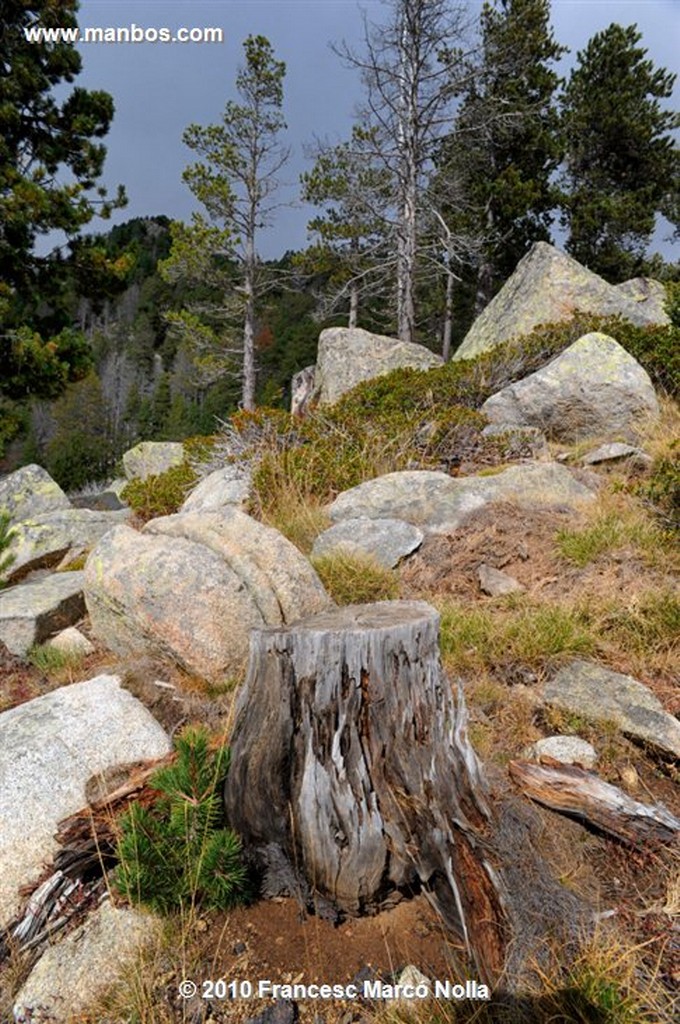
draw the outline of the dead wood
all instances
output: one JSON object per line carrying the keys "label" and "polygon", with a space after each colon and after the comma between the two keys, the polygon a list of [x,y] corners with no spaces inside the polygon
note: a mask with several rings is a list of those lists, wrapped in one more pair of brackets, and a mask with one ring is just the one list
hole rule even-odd
{"label": "dead wood", "polygon": [[510,776],[522,791],[532,799],[553,810],[576,817],[632,846],[641,846],[648,843],[668,843],[676,839],[680,828],[680,820],[675,817],[661,804],[650,806],[631,799],[623,791],[599,778],[596,774],[573,765],[560,765],[556,762],[544,763],[514,761],[509,764]]}
{"label": "dead wood", "polygon": [[387,602],[331,610],[287,627],[260,629],[252,633],[249,670],[236,713],[231,769],[224,789],[228,820],[266,868],[272,848],[280,850],[312,889],[350,915],[381,908],[397,890],[430,889],[448,925],[465,941],[483,979],[495,979],[504,965],[506,938],[503,885],[488,840],[492,826],[484,776],[466,734],[466,713],[461,689],[455,697],[441,667],[438,645],[439,618],[432,607],[422,602]]}

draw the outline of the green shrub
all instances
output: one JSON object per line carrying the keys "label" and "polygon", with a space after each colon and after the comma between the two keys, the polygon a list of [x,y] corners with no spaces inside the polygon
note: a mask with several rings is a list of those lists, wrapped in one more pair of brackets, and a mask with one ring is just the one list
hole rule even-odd
{"label": "green shrub", "polygon": [[184,501],[189,490],[197,479],[196,472],[184,461],[179,465],[172,467],[163,473],[149,476],[144,479],[134,479],[127,484],[121,494],[122,501],[126,501],[140,519],[145,522],[151,519],[175,513]]}
{"label": "green shrub", "polygon": [[115,875],[115,886],[128,899],[164,913],[199,905],[214,909],[224,909],[246,898],[247,874],[240,855],[240,841],[233,831],[223,827],[222,786],[229,764],[229,751],[225,746],[211,751],[206,730],[187,728],[176,741],[177,759],[175,763],[156,772],[149,781],[161,795],[149,810],[135,803],[120,821],[121,834],[117,847],[118,865]]}
{"label": "green shrub", "polygon": [[652,504],[657,515],[664,525],[675,530],[680,529],[680,441],[675,441],[670,448],[670,454],[655,461],[653,465],[649,480],[639,486],[636,491],[641,497]]}

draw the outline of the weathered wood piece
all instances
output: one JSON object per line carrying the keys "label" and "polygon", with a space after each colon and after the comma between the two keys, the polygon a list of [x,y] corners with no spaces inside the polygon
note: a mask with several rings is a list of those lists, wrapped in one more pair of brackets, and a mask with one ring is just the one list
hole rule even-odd
{"label": "weathered wood piece", "polygon": [[553,810],[583,819],[588,823],[630,845],[637,846],[647,843],[668,843],[676,839],[680,830],[680,821],[662,805],[646,805],[632,799],[618,788],[600,779],[596,774],[575,766],[514,761],[509,764],[510,776],[523,792],[532,799]]}
{"label": "weathered wood piece", "polygon": [[481,978],[493,980],[503,968],[505,949],[505,922],[502,886],[486,841],[490,819],[482,770],[466,735],[466,711],[460,689],[455,697],[441,667],[438,644],[439,617],[425,602],[386,602],[333,609],[289,626],[259,629],[252,632],[248,675],[237,708],[230,772],[224,789],[228,820],[265,867],[274,852],[284,855],[315,891],[352,916],[381,906],[398,890],[430,889],[448,925],[460,935],[475,958]]}

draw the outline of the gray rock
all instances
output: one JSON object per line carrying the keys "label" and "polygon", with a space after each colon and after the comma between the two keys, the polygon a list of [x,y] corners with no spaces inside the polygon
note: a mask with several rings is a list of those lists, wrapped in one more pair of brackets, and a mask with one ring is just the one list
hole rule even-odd
{"label": "gray rock", "polygon": [[32,646],[41,643],[51,635],[78,621],[86,613],[83,594],[84,572],[75,571],[50,575],[42,579],[21,584],[0,591],[0,639],[14,655],[24,657]]}
{"label": "gray rock", "polygon": [[408,964],[398,976],[397,985],[402,986],[410,986],[415,987],[420,986],[424,986],[431,989],[431,980],[425,975],[413,964]]}
{"label": "gray rock", "polygon": [[667,300],[666,291],[664,284],[652,278],[638,277],[613,286],[619,293],[639,304],[654,321],[662,324],[669,321],[665,306]]}
{"label": "gray rock", "polygon": [[20,578],[33,569],[56,566],[71,550],[75,554],[92,547],[113,527],[130,519],[130,510],[126,508],[116,511],[104,512],[85,509],[67,508],[41,514],[16,524],[15,531],[9,551],[15,559],[6,572],[6,578],[11,581]]}
{"label": "gray rock", "polygon": [[574,478],[567,468],[556,463],[540,462],[513,466],[496,474],[453,478],[444,473],[433,471],[405,471],[388,474],[366,482],[340,494],[327,508],[334,523],[363,516],[374,519],[391,517],[403,519],[430,533],[446,533],[455,530],[474,513],[494,501],[514,500],[522,507],[562,506],[592,500],[595,493]]}
{"label": "gray rock", "polygon": [[522,592],[525,590],[524,586],[511,576],[483,562],[479,567],[477,572],[480,588],[484,594],[494,597],[503,596],[512,593]]}
{"label": "gray rock", "polygon": [[597,753],[590,743],[578,736],[556,735],[541,739],[535,743],[526,751],[524,756],[533,759],[539,759],[545,756],[566,764],[575,764],[587,769],[593,768],[597,761]]}
{"label": "gray rock", "polygon": [[186,499],[180,509],[181,513],[211,510],[230,505],[245,507],[250,497],[252,485],[252,474],[248,466],[240,464],[230,464],[209,474],[198,483]]}
{"label": "gray rock", "polygon": [[78,655],[84,657],[94,652],[95,648],[88,638],[75,627],[71,626],[63,630],[46,642],[47,646],[65,654]]}
{"label": "gray rock", "polygon": [[639,423],[659,416],[658,402],[649,375],[615,340],[605,335],[595,332],[582,337],[559,356],[536,372],[490,397],[482,406],[482,412],[494,423],[537,426],[550,437],[573,442],[593,435],[614,439],[634,439]]}
{"label": "gray rock", "polygon": [[340,550],[353,554],[372,556],[384,568],[393,568],[405,557],[417,549],[422,543],[424,535],[420,529],[402,520],[394,519],[372,519],[365,516],[338,523],[322,533],[315,541],[312,551],[312,558],[322,557]]}
{"label": "gray rock", "polygon": [[19,469],[0,480],[0,510],[8,513],[13,524],[40,514],[71,508],[71,504],[65,493],[41,466],[32,463]]}
{"label": "gray rock", "polygon": [[145,652],[171,658],[205,679],[220,681],[241,671],[247,655],[249,630],[257,626],[282,624],[323,609],[332,603],[313,569],[301,553],[277,531],[260,524],[232,506],[213,511],[179,514],[150,521],[141,533],[122,526],[109,533],[92,552],[85,567],[85,596],[93,631],[110,649],[122,655]]}
{"label": "gray rock", "polygon": [[661,704],[648,688],[631,677],[614,672],[597,664],[577,659],[562,668],[546,685],[544,691],[545,702],[591,720],[612,722],[624,733],[675,757],[680,757],[680,723],[670,714],[666,712]]}
{"label": "gray rock", "polygon": [[473,358],[510,340],[529,333],[538,325],[568,321],[579,311],[600,316],[620,316],[638,326],[669,324],[669,318],[652,306],[633,299],[546,242],[536,242],[503,287],[475,321],[453,359]]}
{"label": "gray rock", "polygon": [[422,346],[375,334],[356,328],[330,328],[320,332],[315,381],[315,390],[320,404],[332,404],[360,383],[386,374],[397,368],[408,367],[425,370],[442,365],[443,359]]}
{"label": "gray rock", "polygon": [[115,676],[100,676],[90,680],[63,687],[0,714],[0,929],[8,924],[20,907],[19,888],[36,880],[44,862],[57,848],[54,832],[59,821],[86,806],[85,788],[89,778],[117,765],[163,756],[171,750],[171,743],[161,727],[141,703],[122,687]]}
{"label": "gray rock", "polygon": [[45,951],[31,972],[16,998],[13,1010],[15,1024],[66,1024],[90,1009],[121,976],[124,969],[136,959],[146,945],[160,935],[160,921],[149,914],[126,907],[116,908],[107,899],[81,926]]}
{"label": "gray rock", "polygon": [[160,442],[146,441],[141,442],[131,449],[124,453],[122,458],[124,470],[127,480],[138,479],[145,479],[152,475],[158,475],[173,467],[181,464],[184,460],[184,446],[178,442]]}
{"label": "gray rock", "polygon": [[640,448],[619,442],[614,442],[602,445],[584,455],[581,460],[582,464],[587,465],[596,465],[604,462],[619,461],[623,459],[645,459],[649,458]]}
{"label": "gray rock", "polygon": [[301,416],[308,412],[311,403],[315,400],[316,394],[315,380],[316,376],[316,367],[314,364],[304,368],[293,376],[291,382],[291,414]]}

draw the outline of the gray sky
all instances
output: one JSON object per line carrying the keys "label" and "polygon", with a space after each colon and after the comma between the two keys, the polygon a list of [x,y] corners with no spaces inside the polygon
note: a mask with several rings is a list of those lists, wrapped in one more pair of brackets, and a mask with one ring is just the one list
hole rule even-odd
{"label": "gray sky", "polygon": [[[316,135],[338,140],[348,135],[361,90],[356,72],[344,68],[329,48],[329,42],[343,39],[360,47],[362,32],[360,9],[355,0],[86,0],[81,0],[79,26],[127,26],[133,23],[142,27],[223,27],[223,44],[82,44],[83,70],[76,84],[111,92],[117,111],[106,141],[108,152],[104,180],[112,192],[120,181],[127,187],[129,205],[112,218],[116,222],[143,215],[162,214],[187,220],[194,206],[193,198],[181,180],[181,172],[194,156],[180,141],[184,128],[191,122],[206,124],[218,121],[228,98],[236,98],[233,81],[242,58],[242,42],[250,33],[267,35],[278,58],[286,61],[285,108],[292,158],[281,175],[288,183],[287,198],[295,198],[299,173],[308,165],[302,149]],[[623,25],[637,23],[654,65],[677,71],[680,48],[680,0],[552,0],[552,18],[555,36],[572,51],[563,63],[566,69],[593,34],[615,21]],[[266,258],[304,247],[311,209],[301,206],[280,210],[261,247]],[[361,5],[371,20],[379,20],[383,10],[380,0],[365,0]],[[106,222],[93,221],[88,230],[106,230]],[[473,12],[482,7],[480,2],[469,4]],[[662,250],[670,256],[669,246],[661,244]]]}

